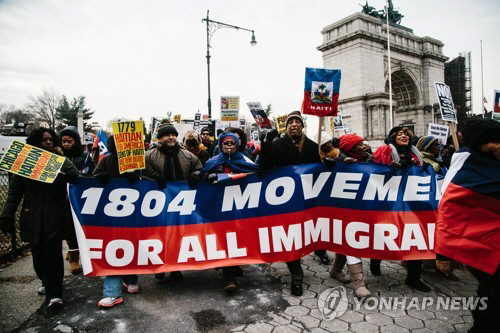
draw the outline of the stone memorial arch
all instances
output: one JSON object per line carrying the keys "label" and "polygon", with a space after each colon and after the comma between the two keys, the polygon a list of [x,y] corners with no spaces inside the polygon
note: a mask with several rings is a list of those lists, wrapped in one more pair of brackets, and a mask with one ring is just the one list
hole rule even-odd
{"label": "stone memorial arch", "polygon": [[[381,145],[390,128],[387,40],[387,27],[385,19],[362,13],[356,13],[327,26],[322,30],[323,42],[317,49],[323,53],[324,68],[340,68],[342,72],[339,105],[345,123],[349,125],[350,131],[365,137],[375,148]],[[434,81],[444,82],[444,63],[448,58],[442,54],[443,43],[435,38],[415,36],[411,29],[392,22],[390,28],[391,52],[391,66],[393,99],[394,125],[405,125],[413,129],[418,136],[426,135],[429,122],[441,123],[434,85]]]}

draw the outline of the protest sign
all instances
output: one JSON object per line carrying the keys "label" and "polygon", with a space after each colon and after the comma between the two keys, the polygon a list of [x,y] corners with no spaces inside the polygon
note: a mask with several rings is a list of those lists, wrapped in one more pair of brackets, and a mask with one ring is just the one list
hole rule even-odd
{"label": "protest sign", "polygon": [[229,122],[233,121],[237,122],[239,118],[239,97],[237,96],[221,96],[221,121],[225,121]]}
{"label": "protest sign", "polygon": [[271,129],[272,125],[267,115],[262,107],[260,102],[248,102],[247,105],[255,121],[261,130],[262,129]]}
{"label": "protest sign", "polygon": [[246,124],[246,119],[244,118],[240,118],[239,121],[239,128],[243,130],[245,130]]}
{"label": "protest sign", "polygon": [[456,113],[454,106],[452,97],[450,87],[443,83],[434,82],[439,103],[441,112],[442,119],[449,122],[458,123]]}
{"label": "protest sign", "polygon": [[332,133],[335,131],[342,131],[344,130],[344,126],[342,116],[340,110],[337,115],[338,116],[330,117],[330,127],[332,131]]}
{"label": "protest sign", "polygon": [[276,128],[278,132],[279,133],[281,134],[286,132],[286,120],[288,116],[288,114],[286,114],[276,117]]}
{"label": "protest sign", "polygon": [[178,115],[174,115],[174,122],[179,123],[181,122],[182,115],[180,114],[176,114]]}
{"label": "protest sign", "polygon": [[162,118],[156,117],[152,117],[151,126],[151,132],[152,130],[151,138],[151,143],[158,142],[157,135],[158,128],[161,122]]}
{"label": "protest sign", "polygon": [[429,123],[428,132],[428,136],[432,136],[438,139],[441,144],[445,145],[447,141],[449,128],[447,125],[442,125],[431,123]]}
{"label": "protest sign", "polygon": [[320,163],[297,165],[270,170],[261,175],[249,174],[242,178],[214,184],[202,181],[193,189],[185,182],[169,182],[166,189],[160,190],[156,181],[140,180],[131,185],[125,179],[114,179],[105,187],[95,179],[84,179],[69,188],[69,195],[84,273],[88,275],[101,275],[147,274],[169,271],[206,269],[216,267],[296,260],[320,248],[358,257],[398,260],[432,259],[433,254],[436,211],[441,195],[437,187],[437,180],[431,166],[396,169],[386,165],[358,163],[350,165],[338,162],[332,168]]}
{"label": "protest sign", "polygon": [[53,183],[59,172],[65,160],[65,157],[51,153],[43,149],[26,144],[19,141],[13,141],[0,160],[0,169],[10,172],[14,174],[34,180],[49,183]]}
{"label": "protest sign", "polygon": [[84,143],[85,145],[89,144],[93,144],[94,140],[94,138],[93,133],[84,133]]}
{"label": "protest sign", "polygon": [[302,113],[320,116],[336,116],[338,109],[338,103],[341,75],[341,70],[336,69],[310,68],[306,68],[305,78],[304,97],[302,108]]}
{"label": "protest sign", "polygon": [[126,121],[122,122],[112,122],[113,132],[117,153],[119,170],[120,174],[129,171],[137,170],[145,168],[145,154],[143,132],[144,124],[143,126],[143,121]]}
{"label": "protest sign", "polygon": [[193,128],[194,130],[198,130],[200,128],[200,124],[201,114],[199,113],[195,113],[195,116],[193,124]]}
{"label": "protest sign", "polygon": [[492,119],[493,119],[500,122],[500,90],[494,90],[493,106]]}

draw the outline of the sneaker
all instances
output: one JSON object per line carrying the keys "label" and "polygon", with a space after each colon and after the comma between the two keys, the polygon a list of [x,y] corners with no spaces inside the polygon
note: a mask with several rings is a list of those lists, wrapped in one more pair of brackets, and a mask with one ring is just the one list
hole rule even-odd
{"label": "sneaker", "polygon": [[100,300],[98,304],[99,307],[103,307],[108,308],[121,303],[123,302],[123,298],[120,296],[116,297],[106,297]]}
{"label": "sneaker", "polygon": [[50,300],[48,306],[50,309],[55,310],[60,309],[62,307],[63,303],[61,298],[53,298],[51,299]]}
{"label": "sneaker", "polygon": [[45,288],[42,284],[41,288],[40,286],[37,291],[38,295],[45,295],[46,291],[45,292]]}
{"label": "sneaker", "polygon": [[128,293],[131,294],[137,293],[139,292],[139,288],[138,284],[132,284],[128,285],[125,283],[123,283],[123,287],[126,288]]}

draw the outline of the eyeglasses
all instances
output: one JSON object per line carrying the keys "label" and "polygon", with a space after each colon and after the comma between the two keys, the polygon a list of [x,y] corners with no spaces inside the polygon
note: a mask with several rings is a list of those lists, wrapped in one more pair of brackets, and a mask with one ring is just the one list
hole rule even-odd
{"label": "eyeglasses", "polygon": [[210,134],[208,133],[201,133],[202,136],[207,136]]}
{"label": "eyeglasses", "polygon": [[224,140],[223,145],[228,146],[236,145],[235,141],[225,141]]}

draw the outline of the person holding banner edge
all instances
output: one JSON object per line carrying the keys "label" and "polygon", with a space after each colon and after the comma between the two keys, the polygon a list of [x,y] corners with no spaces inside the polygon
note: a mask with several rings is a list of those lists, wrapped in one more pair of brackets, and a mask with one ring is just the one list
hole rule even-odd
{"label": "person holding banner edge", "polygon": [[[62,299],[64,271],[64,263],[62,253],[62,240],[68,238],[69,230],[72,226],[67,222],[72,221],[66,188],[68,183],[74,183],[78,180],[79,172],[69,160],[65,159],[60,171],[53,183],[44,183],[16,175],[12,176],[7,197],[0,217],[2,232],[7,233],[15,233],[14,216],[19,204],[23,199],[20,221],[21,239],[30,244],[32,253],[34,269],[38,277],[42,282],[42,287],[38,289],[38,294],[44,294],[49,308],[55,310],[61,308],[63,304]],[[30,145],[58,154],[63,155],[61,148],[56,146],[58,139],[56,134],[53,130],[45,128],[37,128],[31,132],[26,141]]]}
{"label": "person holding banner edge", "polygon": [[[318,145],[306,136],[303,131],[304,127],[304,121],[299,111],[293,111],[288,116],[286,120],[286,134],[281,138],[274,140],[279,134],[275,129],[263,131],[259,162],[263,170],[292,165],[321,162]],[[302,281],[304,276],[300,259],[286,263],[292,276],[291,289],[291,293],[296,296],[301,296],[303,293]],[[329,263],[330,261],[325,250],[315,251],[323,263]],[[323,163],[335,163],[334,159],[325,158]]]}

